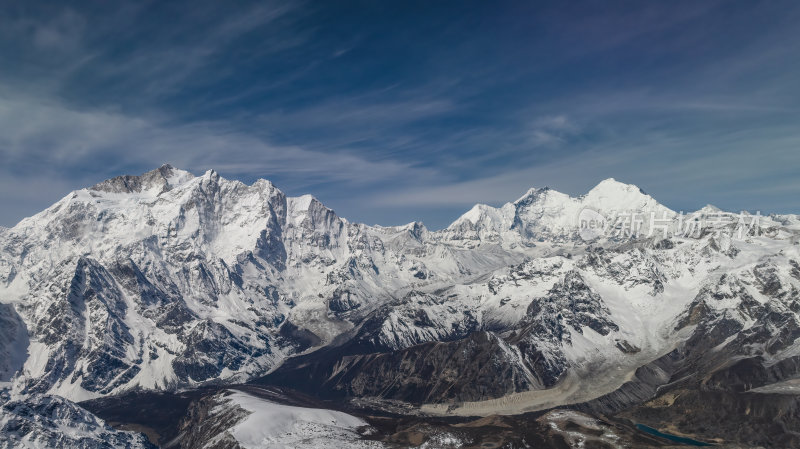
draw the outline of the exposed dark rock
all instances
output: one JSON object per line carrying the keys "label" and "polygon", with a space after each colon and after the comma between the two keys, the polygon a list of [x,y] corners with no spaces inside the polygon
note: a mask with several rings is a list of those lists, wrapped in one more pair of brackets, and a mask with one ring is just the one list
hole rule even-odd
{"label": "exposed dark rock", "polygon": [[618,330],[618,326],[609,318],[610,314],[601,297],[588,286],[577,271],[570,271],[565,276],[563,280],[555,284],[545,297],[534,299],[529,306],[527,312],[527,319],[530,324],[530,332],[537,338],[548,336],[556,341],[561,341],[569,336],[566,326],[570,326],[577,332],[582,333],[582,327],[586,326],[602,335],[607,335],[612,331]]}
{"label": "exposed dark rock", "polygon": [[184,436],[180,442],[180,448],[185,449],[203,448],[208,449],[238,449],[242,447],[230,433],[229,430],[246,417],[250,413],[240,407],[224,406],[226,393],[225,391],[205,397],[192,403],[186,415],[181,424],[181,431]]}
{"label": "exposed dark rock", "polygon": [[29,345],[29,336],[24,322],[17,313],[13,305],[0,303],[0,382],[8,382],[24,365]]}
{"label": "exposed dark rock", "polygon": [[226,368],[237,370],[247,357],[257,356],[262,354],[241,342],[224,326],[209,319],[198,323],[186,333],[180,334],[179,338],[187,348],[171,363],[178,378],[199,382],[204,381],[218,377],[222,370]]}
{"label": "exposed dark rock", "polygon": [[[388,353],[379,353],[343,355],[355,351],[344,348],[340,351],[331,351],[297,360],[282,367],[258,382],[316,391],[327,397],[370,396],[420,403],[428,402],[467,401],[499,397],[509,393],[541,387],[541,380],[529,377],[516,350],[496,335],[486,332],[476,332],[463,339],[449,342],[427,343]],[[546,372],[539,377],[546,377]]]}
{"label": "exposed dark rock", "polygon": [[167,179],[173,174],[174,168],[167,163],[159,168],[138,176],[126,175],[115,177],[102,182],[91,187],[90,190],[117,193],[137,193],[145,189],[156,187],[167,190],[169,185]]}
{"label": "exposed dark rock", "polygon": [[40,395],[31,395],[24,400],[10,399],[4,392],[0,391],[0,448],[41,447],[54,448],[107,449],[156,449],[142,434],[131,432],[123,432],[115,430],[84,409],[65,399],[56,396]]}

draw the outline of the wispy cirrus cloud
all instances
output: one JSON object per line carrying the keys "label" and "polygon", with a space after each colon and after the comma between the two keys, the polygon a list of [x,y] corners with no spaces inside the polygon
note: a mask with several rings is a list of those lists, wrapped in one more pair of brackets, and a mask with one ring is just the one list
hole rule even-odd
{"label": "wispy cirrus cloud", "polygon": [[420,219],[441,228],[476,201],[498,204],[515,198],[532,186],[548,185],[568,193],[581,194],[602,178],[612,177],[639,184],[675,210],[709,202],[729,208],[788,210],[800,195],[790,169],[799,165],[796,124],[800,118],[800,95],[797,91],[800,7],[788,1],[727,7],[726,2],[628,3],[583,4],[579,7],[541,3],[422,8],[410,4],[318,3],[295,1],[245,2],[232,6],[203,2],[128,2],[88,5],[30,2],[10,6],[0,18],[0,55],[5,63],[0,75],[0,200],[6,226],[45,206],[66,192],[117,174],[142,172],[166,162],[198,173],[210,168],[246,181],[266,176],[291,193],[313,193],[351,219],[388,224]]}
{"label": "wispy cirrus cloud", "polygon": [[569,137],[581,131],[577,124],[566,116],[567,115],[554,115],[541,117],[533,121],[530,133],[530,142],[533,147],[552,145],[566,142]]}
{"label": "wispy cirrus cloud", "polygon": [[45,177],[61,171],[79,173],[85,166],[90,176],[105,176],[93,173],[99,160],[108,165],[102,172],[113,173],[123,170],[149,169],[167,158],[180,167],[200,172],[213,168],[240,177],[287,173],[302,174],[317,183],[345,182],[357,185],[409,174],[410,166],[394,161],[375,162],[347,153],[321,153],[294,146],[275,145],[231,127],[226,122],[196,122],[177,125],[160,123],[118,113],[73,110],[57,103],[35,103],[28,99],[12,99],[0,97],[0,156],[8,163],[24,170],[24,175],[40,174]]}

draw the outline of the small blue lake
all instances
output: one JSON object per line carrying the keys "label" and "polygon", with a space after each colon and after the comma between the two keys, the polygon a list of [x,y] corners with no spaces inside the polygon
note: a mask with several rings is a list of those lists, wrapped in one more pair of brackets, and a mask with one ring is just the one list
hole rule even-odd
{"label": "small blue lake", "polygon": [[686,445],[693,446],[712,446],[712,444],[699,441],[690,438],[678,436],[662,432],[654,428],[641,424],[636,424],[636,428],[652,435],[667,439],[674,442]]}

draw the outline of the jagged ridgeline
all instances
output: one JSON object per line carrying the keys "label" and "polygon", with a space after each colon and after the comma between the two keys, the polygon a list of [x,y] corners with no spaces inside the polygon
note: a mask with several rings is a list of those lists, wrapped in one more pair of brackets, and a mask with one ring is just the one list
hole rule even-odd
{"label": "jagged ridgeline", "polygon": [[[571,403],[610,415],[646,403],[677,379],[701,382],[734,360],[752,360],[753,379],[736,372],[748,391],[800,375],[792,361],[800,354],[800,297],[800,222],[797,216],[744,217],[709,207],[688,215],[673,212],[636,187],[608,179],[578,198],[545,188],[532,189],[518,200],[496,208],[478,204],[445,229],[432,231],[417,223],[393,227],[369,226],[345,220],[311,196],[289,197],[265,179],[249,185],[223,178],[211,170],[199,177],[167,165],[140,176],[121,176],[72,193],[40,213],[0,233],[0,382],[15,397],[59,397],[78,402],[133,391],[174,391],[202,386],[252,382],[294,388],[314,395],[386,408],[399,403],[423,414],[468,416],[535,411]],[[625,232],[621,220],[588,237],[580,219],[586,210],[603,217],[640,217],[640,232]],[[693,232],[683,232],[686,223],[694,223]]]}

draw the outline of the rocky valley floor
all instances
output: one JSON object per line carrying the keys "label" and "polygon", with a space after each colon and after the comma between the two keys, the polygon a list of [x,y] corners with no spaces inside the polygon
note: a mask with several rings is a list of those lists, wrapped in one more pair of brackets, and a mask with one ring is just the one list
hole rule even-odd
{"label": "rocky valley floor", "polygon": [[[514,415],[491,415],[483,417],[436,417],[408,411],[368,408],[352,403],[321,401],[299,393],[275,387],[241,385],[218,390],[211,389],[183,394],[139,394],[96,400],[81,404],[119,429],[144,432],[152,442],[163,448],[349,447],[400,448],[414,447],[427,448],[644,448],[707,446],[731,448],[776,447],[795,447],[798,441],[793,438],[783,438],[778,445],[771,442],[776,433],[771,424],[757,418],[743,431],[730,438],[733,425],[710,416],[708,411],[721,404],[714,402],[692,408],[684,406],[672,408],[666,403],[673,395],[660,396],[639,407],[610,416],[588,411],[583,403],[576,407]],[[779,413],[780,405],[772,410]],[[695,424],[704,419],[706,424]],[[253,433],[253,424],[259,429]]]}

